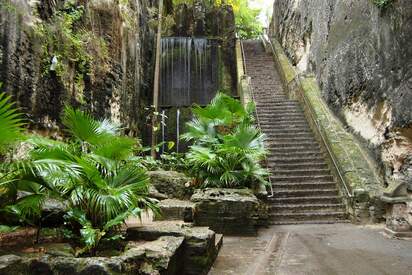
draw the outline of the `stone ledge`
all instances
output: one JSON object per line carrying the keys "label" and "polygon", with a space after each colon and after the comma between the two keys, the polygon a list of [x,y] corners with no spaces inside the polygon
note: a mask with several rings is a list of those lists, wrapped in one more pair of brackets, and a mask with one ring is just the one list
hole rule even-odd
{"label": "stone ledge", "polygon": [[26,254],[13,255],[15,254],[4,255],[0,257],[0,274],[8,275],[41,274],[98,274],[102,275],[121,274],[181,274],[182,268],[181,260],[183,237],[164,236],[152,241],[143,243],[141,242],[128,242],[125,251],[118,256],[108,257],[92,257],[76,258],[68,252],[62,255],[63,250],[66,246],[70,247],[70,244],[54,244],[57,248],[53,250],[51,245],[47,246],[48,250],[37,254]]}
{"label": "stone ledge", "polygon": [[155,217],[155,220],[181,220],[187,222],[193,222],[193,213],[194,203],[189,201],[173,199],[168,199],[161,201],[158,205],[160,209],[161,214],[159,217]]}
{"label": "stone ledge", "polygon": [[256,235],[257,231],[257,226],[261,223],[260,219],[263,215],[264,210],[261,206],[261,203],[251,190],[245,189],[208,188],[203,190],[197,190],[190,200],[195,203],[193,214],[193,220],[195,225],[204,226],[208,226],[213,230],[218,233],[230,235]]}
{"label": "stone ledge", "polygon": [[164,221],[160,222],[156,222],[143,226],[127,228],[127,240],[143,240],[148,241],[155,240],[163,236],[184,237],[183,246],[183,253],[180,261],[183,262],[183,274],[192,275],[200,275],[207,274],[216,258],[222,243],[221,235],[217,237],[215,233],[206,227],[196,227],[189,223],[173,221]]}

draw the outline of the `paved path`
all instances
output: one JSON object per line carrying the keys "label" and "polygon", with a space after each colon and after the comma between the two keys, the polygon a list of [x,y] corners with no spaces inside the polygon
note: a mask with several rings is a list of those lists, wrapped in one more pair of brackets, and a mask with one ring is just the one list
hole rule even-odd
{"label": "paved path", "polygon": [[303,274],[330,275],[337,274],[370,275],[381,274],[412,275],[412,241],[389,239],[382,234],[383,226],[357,226],[350,224],[333,224],[331,225],[294,225],[276,226],[266,229],[262,229],[257,237],[224,237],[224,243],[218,258],[209,274],[214,275],[234,274],[238,275],[269,274],[286,274],[290,275]]}

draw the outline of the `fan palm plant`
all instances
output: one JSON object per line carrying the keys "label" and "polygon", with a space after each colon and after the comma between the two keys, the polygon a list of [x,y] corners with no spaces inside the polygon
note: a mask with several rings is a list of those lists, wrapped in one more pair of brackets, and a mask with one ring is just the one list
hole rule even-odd
{"label": "fan palm plant", "polygon": [[[21,222],[37,225],[41,212],[41,207],[47,197],[54,197],[69,204],[71,210],[66,217],[82,227],[80,233],[87,250],[96,249],[101,238],[106,235],[110,237],[130,215],[140,215],[142,209],[147,208],[157,211],[156,204],[147,198],[149,179],[141,165],[136,165],[134,154],[139,145],[137,140],[121,135],[121,128],[107,120],[100,121],[93,118],[88,113],[66,106],[62,120],[69,136],[66,142],[52,140],[34,135],[26,140],[33,148],[30,152],[28,158],[7,164],[7,171],[13,171],[16,177],[7,183],[11,190],[18,191],[24,191],[24,195],[13,204],[7,206],[2,210],[16,215]],[[16,119],[16,125],[19,126],[20,121]],[[18,116],[12,116],[13,120]],[[0,186],[6,186],[5,182]]]}
{"label": "fan palm plant", "polygon": [[[149,179],[144,169],[135,165],[133,155],[139,145],[137,140],[120,135],[120,127],[106,120],[100,121],[93,119],[88,113],[66,106],[62,120],[70,136],[68,143],[59,142],[37,137],[30,140],[35,147],[31,153],[31,159],[34,164],[41,162],[50,163],[50,167],[36,165],[36,174],[51,186],[53,190],[59,193],[61,198],[66,199],[72,208],[84,218],[79,218],[79,214],[67,216],[84,227],[82,232],[82,239],[89,248],[96,247],[101,237],[101,232],[105,232],[119,226],[118,220],[125,221],[129,215],[139,215],[141,209],[146,208],[157,210],[155,205],[147,196]],[[96,244],[90,246],[90,240],[96,240]],[[90,231],[95,233],[94,238],[90,238]],[[88,230],[93,227],[95,231]]]}
{"label": "fan palm plant", "polygon": [[15,198],[17,194],[17,190],[15,187],[16,178],[18,173],[14,170],[9,170],[10,162],[3,159],[3,154],[7,152],[11,147],[11,145],[16,144],[24,136],[22,135],[24,122],[22,116],[14,106],[14,103],[10,101],[10,96],[8,96],[4,93],[0,93],[0,162],[0,206],[2,206]]}
{"label": "fan palm plant", "polygon": [[194,118],[187,125],[187,131],[182,137],[188,141],[194,142],[187,154],[188,165],[192,168],[188,170],[196,179],[201,187],[227,187],[231,188],[246,187],[252,187],[253,184],[266,184],[267,170],[261,167],[260,162],[265,156],[266,152],[263,144],[264,136],[253,124],[254,120],[253,115],[254,108],[253,104],[249,104],[246,108],[237,100],[222,93],[218,93],[209,105],[203,108],[197,106],[193,108]]}

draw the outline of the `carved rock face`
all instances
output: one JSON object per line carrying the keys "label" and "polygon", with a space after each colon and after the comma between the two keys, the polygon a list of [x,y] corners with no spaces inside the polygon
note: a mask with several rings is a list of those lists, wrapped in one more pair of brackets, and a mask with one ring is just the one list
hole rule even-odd
{"label": "carved rock face", "polygon": [[390,217],[388,219],[387,217],[386,226],[389,228],[397,232],[402,232],[411,231],[412,227],[410,223],[411,211],[407,204],[403,203],[399,203],[392,206],[390,213]]}

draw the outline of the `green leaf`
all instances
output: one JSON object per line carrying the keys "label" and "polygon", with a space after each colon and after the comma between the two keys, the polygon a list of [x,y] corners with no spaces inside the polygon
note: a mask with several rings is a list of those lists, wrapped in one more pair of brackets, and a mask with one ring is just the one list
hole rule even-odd
{"label": "green leaf", "polygon": [[11,103],[11,97],[6,95],[5,93],[0,93],[0,134],[1,132],[0,139],[0,153],[4,153],[7,148],[14,143],[23,138],[22,134],[24,122],[21,115],[14,107],[14,103]]}

